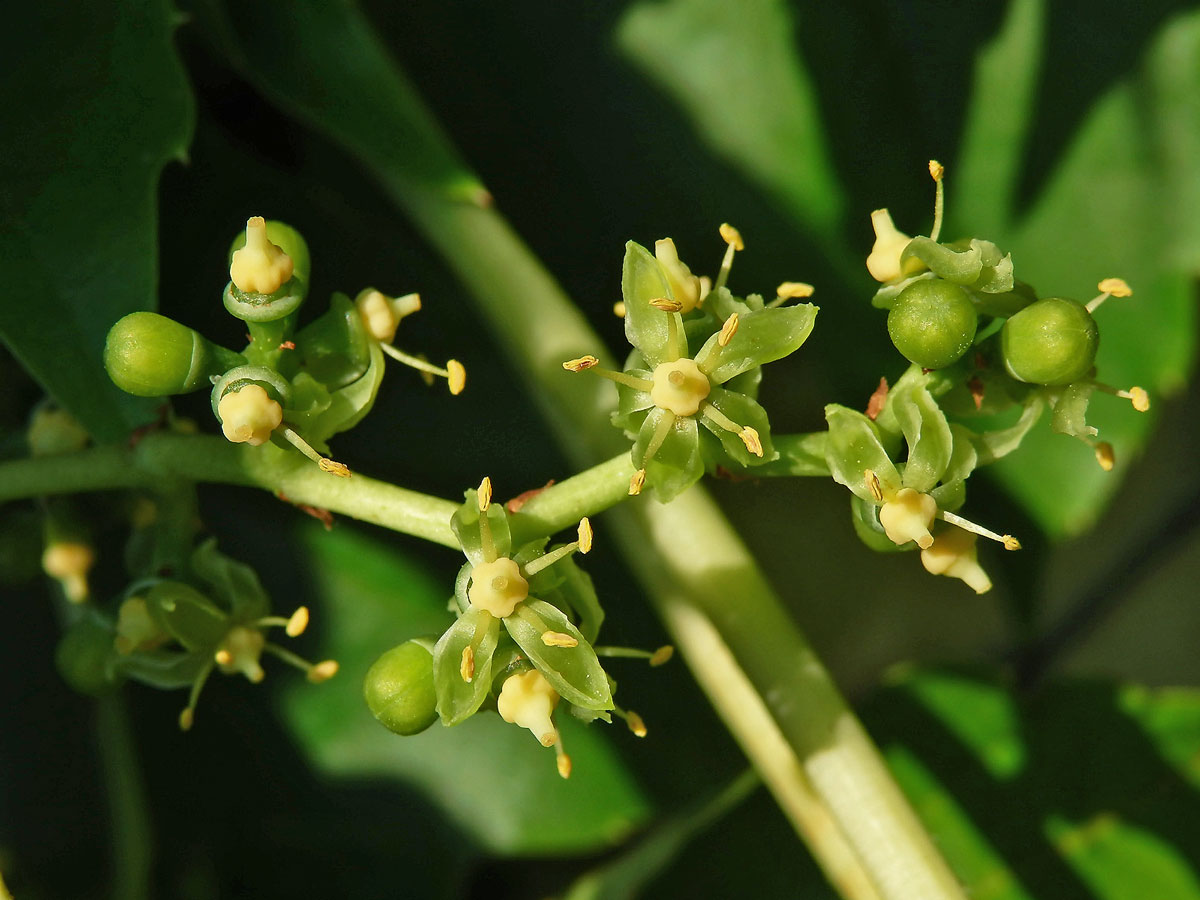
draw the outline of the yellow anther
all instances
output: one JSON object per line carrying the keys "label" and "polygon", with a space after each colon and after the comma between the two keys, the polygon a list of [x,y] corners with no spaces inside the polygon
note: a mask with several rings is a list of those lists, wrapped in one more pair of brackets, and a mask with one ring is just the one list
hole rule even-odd
{"label": "yellow anther", "polygon": [[1135,410],[1139,412],[1147,412],[1150,407],[1150,399],[1148,394],[1143,388],[1136,386],[1132,386],[1128,391],[1130,399]]}
{"label": "yellow anther", "polygon": [[722,347],[727,346],[737,332],[739,325],[739,314],[734,311],[724,323],[718,336],[718,344]]}
{"label": "yellow anther", "polygon": [[[896,229],[888,209],[879,209],[870,213],[876,237],[872,250],[866,261],[868,271],[875,280],[884,283],[897,280],[905,274],[911,274],[901,263],[901,254],[912,238]],[[919,264],[910,262],[906,265],[915,267]]]}
{"label": "yellow anther", "polygon": [[566,361],[562,365],[565,370],[572,372],[577,372],[592,368],[600,362],[597,357],[590,355],[586,355],[581,357]]}
{"label": "yellow anther", "polygon": [[302,634],[306,629],[309,623],[309,610],[305,607],[301,605],[292,615],[289,619],[285,628],[285,633],[290,637],[296,637]]}
{"label": "yellow anther", "polygon": [[1123,298],[1128,297],[1132,295],[1132,291],[1128,284],[1122,279],[1118,278],[1107,278],[1098,283],[1098,291],[1109,294],[1114,297]]}
{"label": "yellow anther", "polygon": [[647,734],[647,730],[644,721],[640,715],[632,711],[626,712],[626,721],[630,731],[636,736],[643,739]]}
{"label": "yellow anther", "polygon": [[480,512],[486,512],[490,506],[492,495],[492,485],[489,477],[485,476],[481,482],[477,490],[477,498],[478,508]]}
{"label": "yellow anther", "polygon": [[1111,471],[1115,463],[1115,455],[1114,450],[1111,444],[1107,442],[1100,442],[1095,445],[1094,450],[1097,462],[1104,471]]}
{"label": "yellow anther", "polygon": [[1005,549],[1009,551],[1016,551],[1022,549],[1021,545],[1018,539],[1011,535],[1002,535],[1002,543]]}
{"label": "yellow anther", "polygon": [[577,534],[580,552],[584,554],[589,553],[592,547],[593,539],[593,530],[590,521],[587,517],[583,517],[580,521],[577,530]]}
{"label": "yellow anther", "polygon": [[670,660],[674,654],[674,649],[672,645],[664,645],[656,650],[649,659],[649,665],[653,667],[661,666]]}
{"label": "yellow anther", "polygon": [[292,277],[293,261],[280,247],[270,242],[267,236],[266,223],[262,217],[252,217],[246,223],[246,245],[233,253],[230,269],[230,279],[241,292],[269,294],[273,293]]}
{"label": "yellow anther", "polygon": [[749,452],[756,456],[761,458],[763,455],[763,450],[759,434],[755,429],[749,426],[745,426],[737,433]]}
{"label": "yellow anther", "polygon": [[328,680],[336,675],[340,668],[338,662],[334,660],[326,660],[314,665],[307,673],[307,680],[311,683],[321,683]]}
{"label": "yellow anther", "polygon": [[541,639],[544,644],[549,647],[566,648],[572,648],[578,646],[578,640],[571,635],[559,632],[547,631],[542,634]]}
{"label": "yellow anther", "polygon": [[560,697],[544,676],[534,668],[525,672],[509,676],[504,682],[497,700],[497,709],[504,721],[529,729],[542,745],[548,747],[558,743],[559,736],[551,717]]}
{"label": "yellow anther", "polygon": [[626,306],[623,301],[619,301],[613,304],[613,311],[614,315],[620,318],[624,318],[626,314]]}
{"label": "yellow anther", "polygon": [[214,656],[216,662],[223,666],[228,666],[232,664],[233,660],[233,655],[228,650],[222,649],[216,652]]}
{"label": "yellow anther", "polygon": [[457,360],[452,359],[447,362],[448,381],[450,394],[457,396],[462,393],[465,387],[466,379],[466,374],[465,367]]}
{"label": "yellow anther", "polygon": [[936,160],[930,160],[928,166],[929,174],[934,181],[940,181],[944,175],[945,168],[941,163]]}
{"label": "yellow anther", "polygon": [[884,498],[880,480],[873,470],[868,469],[864,471],[864,480],[872,496],[877,503],[882,503]]}
{"label": "yellow anther", "polygon": [[194,721],[194,711],[190,706],[181,711],[178,719],[179,727],[182,731],[188,731],[193,727]]}
{"label": "yellow anther", "polygon": [[744,242],[738,229],[728,223],[722,223],[719,228],[720,235],[725,242],[739,252],[744,250]]}
{"label": "yellow anther", "polygon": [[463,648],[460,660],[460,675],[463,681],[469,683],[473,680],[475,669],[475,657],[474,648],[469,645]]}
{"label": "yellow anther", "polygon": [[564,752],[557,754],[556,763],[558,774],[564,779],[569,779],[572,771],[572,763],[571,758]]}
{"label": "yellow anther", "polygon": [[217,411],[222,423],[223,434],[230,441],[236,443],[246,443],[258,447],[269,439],[273,431],[281,425],[283,417],[282,408],[279,403],[272,399],[261,385],[250,383],[235,391],[226,392],[218,402]]}
{"label": "yellow anther", "polygon": [[777,288],[777,296],[784,299],[801,299],[810,297],[814,294],[815,290],[814,286],[810,284],[801,282],[792,282],[788,281],[780,284]]}
{"label": "yellow anther", "polygon": [[683,304],[681,301],[665,297],[660,297],[649,301],[650,305],[659,310],[664,312],[671,313],[681,312],[683,309]]}
{"label": "yellow anther", "polygon": [[631,478],[628,493],[629,496],[636,496],[641,493],[646,479],[646,471],[644,468],[636,471]]}
{"label": "yellow anther", "polygon": [[394,340],[400,320],[387,296],[377,290],[368,290],[359,295],[355,303],[368,333],[380,343],[390,343]]}
{"label": "yellow anther", "polygon": [[318,462],[318,466],[321,471],[340,477],[349,478],[352,474],[349,468],[345,464],[326,458],[321,458]]}

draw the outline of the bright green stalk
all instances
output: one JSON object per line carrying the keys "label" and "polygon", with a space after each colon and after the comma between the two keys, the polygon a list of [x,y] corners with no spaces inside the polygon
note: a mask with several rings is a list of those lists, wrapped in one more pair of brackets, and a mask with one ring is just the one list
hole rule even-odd
{"label": "bright green stalk", "polygon": [[[618,537],[690,665],[749,756],[769,782],[829,875],[850,896],[905,900],[959,900],[963,892],[926,835],[858,721],[764,579],[744,545],[705,492],[695,488],[666,507],[644,498],[618,515]],[[229,20],[217,13],[212,23],[249,76],[282,105],[334,139],[365,162],[476,297],[484,317],[537,396],[564,450],[581,466],[613,453],[622,440],[607,422],[612,396],[600,383],[563,372],[562,360],[600,349],[600,339],[502,217],[490,207],[490,195],[471,174],[361,16],[345,4],[287,4],[285,16],[271,3],[229,6]],[[752,729],[728,687],[758,698],[766,712]],[[796,808],[823,805],[836,827],[817,832]],[[293,49],[317,39],[339,52],[307,54],[301,76]]]}

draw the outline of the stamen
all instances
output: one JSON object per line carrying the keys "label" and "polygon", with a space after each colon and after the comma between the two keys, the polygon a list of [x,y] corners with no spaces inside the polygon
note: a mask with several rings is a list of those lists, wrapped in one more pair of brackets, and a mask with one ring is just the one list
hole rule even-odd
{"label": "stamen", "polygon": [[475,671],[474,648],[471,644],[463,648],[460,661],[460,675],[463,681],[468,683],[472,682]]}
{"label": "stamen", "polygon": [[527,563],[523,568],[523,574],[527,578],[581,549],[579,541],[561,546]]}
{"label": "stamen", "polygon": [[564,633],[552,631],[547,631],[542,634],[541,639],[544,644],[549,647],[572,648],[578,646],[578,640],[570,635]]}
{"label": "stamen", "polygon": [[311,683],[322,683],[336,675],[340,668],[339,664],[334,660],[325,660],[311,667],[307,675],[307,680]]}
{"label": "stamen", "polygon": [[1126,298],[1132,295],[1132,290],[1124,280],[1119,278],[1105,278],[1096,286],[1101,293],[1086,304],[1087,312],[1092,313],[1110,297]]}
{"label": "stamen", "polygon": [[1014,551],[1022,548],[1019,541],[1011,535],[1000,535],[957,515],[948,511],[939,511],[937,515],[946,522],[978,535],[1003,544],[1006,550]]}
{"label": "stamen", "polygon": [[304,455],[316,463],[322,471],[342,477],[350,477],[350,470],[343,464],[324,457],[314,449],[293,429],[285,424],[278,429],[284,438]]}
{"label": "stamen", "polygon": [[644,485],[646,477],[646,470],[643,468],[636,471],[631,477],[628,492],[628,496],[636,496],[640,494]]}
{"label": "stamen", "polygon": [[206,665],[192,685],[187,706],[179,715],[179,726],[182,731],[190,730],[194,722],[194,714],[200,694],[213,668],[213,662]]}
{"label": "stamen", "polygon": [[565,752],[560,734],[556,729],[554,746],[556,754],[556,762],[557,770],[560,776],[565,779],[569,779],[572,769],[572,765],[570,757]]}
{"label": "stamen", "polygon": [[936,185],[935,204],[935,214],[933,226],[930,233],[930,240],[937,242],[943,222],[944,202],[944,189],[943,178],[945,169],[941,163],[935,160],[929,160],[929,173]]}
{"label": "stamen", "polygon": [[1134,386],[1126,390],[1117,389],[1099,382],[1094,382],[1095,386],[1104,392],[1120,398],[1130,400],[1135,410],[1139,412],[1147,412],[1150,407],[1150,399],[1148,393],[1142,387]]}
{"label": "stamen", "polygon": [[640,738],[646,737],[648,732],[644,721],[640,715],[633,710],[623,711],[622,719],[624,718],[630,731],[636,736]]}
{"label": "stamen", "polygon": [[599,361],[597,357],[590,355],[584,355],[584,356],[566,361],[562,363],[564,369],[571,372],[579,372],[593,367],[598,365]]}
{"label": "stamen", "polygon": [[477,502],[480,512],[479,521],[481,548],[485,562],[490,563],[496,561],[497,555],[487,512],[491,502],[492,488],[490,477],[485,476],[477,490]]}
{"label": "stamen", "polygon": [[490,505],[492,494],[492,485],[489,477],[485,476],[477,489],[477,498],[478,508],[481,513],[487,511]]}
{"label": "stamen", "polygon": [[1104,471],[1109,472],[1114,468],[1115,462],[1115,454],[1112,445],[1107,442],[1099,442],[1094,445],[1095,455],[1097,462]]}
{"label": "stamen", "polygon": [[661,311],[669,313],[678,313],[682,311],[683,305],[680,301],[665,297],[650,299],[649,304],[653,307]]}
{"label": "stamen", "polygon": [[739,314],[734,311],[724,323],[718,337],[718,345],[725,348],[730,342],[738,330],[739,322]]}
{"label": "stamen", "polygon": [[214,658],[217,663],[221,665],[230,665],[233,661],[233,657],[230,651],[226,649],[220,649],[214,654]]}
{"label": "stamen", "polygon": [[[675,314],[678,312],[678,307],[674,309],[664,309],[668,314],[667,324],[668,328],[666,351],[667,358],[665,362],[675,362],[683,355],[683,351],[678,320]],[[669,303],[681,308],[681,304],[676,301],[668,301],[664,299],[662,302]],[[656,305],[660,301],[652,301],[652,305]],[[663,309],[662,305],[656,308]]]}
{"label": "stamen", "polygon": [[701,407],[701,413],[711,420],[723,429],[737,434],[749,452],[759,457],[763,457],[763,452],[760,437],[757,431],[749,426],[742,426],[734,422],[718,410],[712,403],[705,401]]}
{"label": "stamen", "polygon": [[810,284],[801,282],[789,282],[782,282],[777,288],[777,295],[781,300],[794,299],[802,299],[810,297],[814,294],[815,290],[814,286]]}
{"label": "stamen", "polygon": [[749,426],[745,426],[738,434],[749,452],[758,457],[763,457],[763,450],[760,438],[758,432],[753,428]]}
{"label": "stamen", "polygon": [[744,249],[744,243],[739,231],[728,223],[723,223],[719,229],[720,235],[728,245],[713,289],[719,289],[724,287],[731,269],[735,253]]}
{"label": "stamen", "polygon": [[[662,417],[657,425],[644,455],[645,462],[651,460],[660,448],[676,422],[676,415],[668,411],[664,411]],[[644,482],[644,469],[642,470]]]}
{"label": "stamen", "polygon": [[613,304],[613,311],[614,315],[620,318],[624,318],[626,314],[626,307],[624,301],[619,301]]}
{"label": "stamen", "polygon": [[627,658],[644,659],[648,661],[651,667],[655,667],[663,665],[673,657],[674,649],[672,645],[665,645],[652,652],[635,648],[608,646],[597,646],[593,648],[597,656],[609,658]]}
{"label": "stamen", "polygon": [[380,346],[383,351],[394,359],[420,372],[448,379],[451,393],[456,394],[460,393],[465,385],[465,369],[458,361],[452,360],[448,363],[447,368],[438,367],[420,358],[404,352],[386,342],[381,342]]}
{"label": "stamen", "polygon": [[657,667],[665,664],[674,656],[674,648],[671,644],[660,647],[650,656],[649,663],[651,667]]}
{"label": "stamen", "polygon": [[579,548],[581,553],[585,554],[589,553],[592,547],[593,537],[593,530],[590,521],[587,517],[583,517],[579,523],[577,531]]}
{"label": "stamen", "polygon": [[867,486],[874,500],[878,503],[882,503],[884,499],[881,483],[877,475],[874,471],[868,469],[864,471],[864,478]]}

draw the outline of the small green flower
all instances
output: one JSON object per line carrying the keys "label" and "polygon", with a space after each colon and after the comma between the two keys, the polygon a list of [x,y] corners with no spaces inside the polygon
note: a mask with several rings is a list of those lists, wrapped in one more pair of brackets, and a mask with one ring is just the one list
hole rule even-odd
{"label": "small green flower", "polygon": [[[600,368],[595,356],[586,356],[563,363],[568,371],[591,371],[617,383],[618,409],[613,421],[633,438],[632,460],[637,470],[630,483],[630,494],[638,494],[647,481],[664,503],[697,481],[710,463],[726,460],[741,466],[753,466],[776,458],[767,413],[755,399],[759,366],[785,357],[800,347],[811,332],[818,308],[807,303],[784,308],[767,307],[758,296],[740,302],[724,287],[735,249],[741,249],[741,238],[734,228],[721,227],[729,247],[717,281],[699,300],[693,301],[691,287],[674,269],[633,241],[627,245],[622,282],[626,335],[634,348],[623,373]],[[781,285],[780,300],[812,293],[805,284]],[[701,425],[716,441],[702,443]],[[677,263],[672,242],[669,263]],[[682,301],[676,293],[686,289],[688,294]]]}

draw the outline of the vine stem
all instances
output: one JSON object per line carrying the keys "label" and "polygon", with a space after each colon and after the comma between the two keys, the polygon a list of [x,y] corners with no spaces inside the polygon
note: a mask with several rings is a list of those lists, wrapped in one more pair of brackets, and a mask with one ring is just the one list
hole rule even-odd
{"label": "vine stem", "polygon": [[[833,882],[856,900],[961,900],[965,896],[887,771],[881,757],[727,521],[702,489],[694,488],[664,507],[647,498],[622,506],[614,519],[619,541],[699,681],[760,773],[775,773],[769,785]],[[351,4],[291,4],[281,0],[208,8],[209,26],[236,65],[274,101],[348,150],[371,170],[474,296],[489,326],[517,367],[572,462],[584,467],[629,447],[607,421],[613,397],[597,380],[575,378],[562,370],[562,361],[590,352],[603,359],[599,337],[509,225],[491,206],[491,195],[468,168],[360,12]],[[306,55],[302,69],[296,66],[294,48],[318,41],[330,51]],[[750,694],[763,715],[747,719],[739,706]],[[876,892],[849,888],[849,877]],[[833,829],[812,827],[817,820],[832,822]]]}
{"label": "vine stem", "polygon": [[144,783],[141,777],[127,709],[119,692],[100,697],[96,705],[98,747],[104,773],[112,830],[113,896],[122,900],[142,900],[151,896],[151,879],[153,856],[153,834],[148,817]]}

